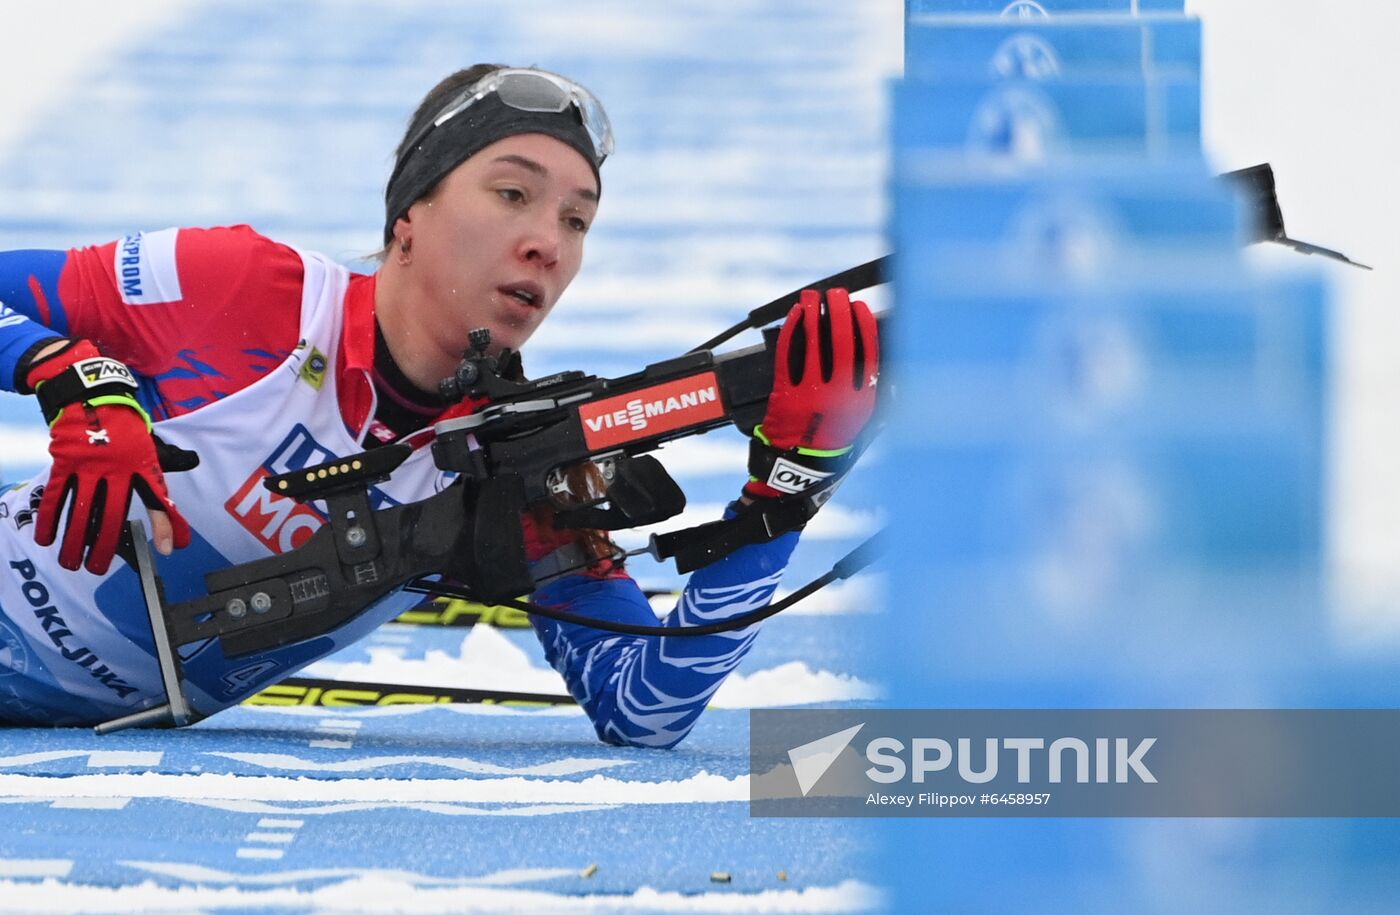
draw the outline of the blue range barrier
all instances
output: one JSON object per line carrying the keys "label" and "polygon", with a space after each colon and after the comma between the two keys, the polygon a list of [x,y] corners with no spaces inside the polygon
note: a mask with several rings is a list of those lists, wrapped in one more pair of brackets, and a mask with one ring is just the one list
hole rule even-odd
{"label": "blue range barrier", "polygon": [[[1180,2],[909,0],[906,74],[929,79],[895,88],[892,228],[898,332],[892,336],[886,466],[892,547],[888,593],[900,635],[883,643],[892,706],[954,708],[1347,707],[1394,703],[1394,666],[1347,670],[1335,655],[1324,556],[1329,374],[1326,290],[1317,278],[1250,276],[1237,255],[1244,215],[1229,189],[1214,180],[1199,148],[1199,83],[1162,79],[1165,44],[1146,53],[1122,35],[1156,39],[1179,22]],[[897,911],[1317,910],[1384,908],[1396,881],[1374,866],[1395,846],[1393,829],[1338,821],[1170,820],[995,822],[961,819],[886,825],[886,870]],[[1141,80],[1092,78],[1118,65]],[[1018,76],[972,87],[958,78]],[[1009,45],[1017,34],[1046,40]]]}
{"label": "blue range barrier", "polygon": [[906,83],[896,88],[893,232],[900,328],[893,353],[902,397],[892,420],[892,472],[902,496],[892,512],[898,547],[890,592],[904,596],[911,629],[890,650],[894,693],[901,705],[1186,702],[1198,694],[1180,687],[1224,667],[1255,684],[1315,661],[1325,628],[1321,595],[1326,340],[1323,290],[1314,280],[1260,282],[1240,270],[1241,203],[1199,158],[1197,83],[1183,96],[1170,80],[1111,80],[1094,83],[1005,84]]}
{"label": "blue range barrier", "polygon": [[906,19],[920,14],[939,14],[953,16],[995,16],[1023,18],[1049,17],[1063,15],[1124,15],[1137,16],[1159,14],[1180,14],[1184,12],[1185,0],[906,0]]}
{"label": "blue range barrier", "polygon": [[1198,78],[1201,65],[1201,20],[1193,18],[1169,18],[1098,20],[1091,24],[1061,19],[950,21],[934,16],[915,16],[905,26],[905,78],[920,80],[943,80],[967,78],[1032,79],[1083,79],[1146,76]]}
{"label": "blue range barrier", "polygon": [[994,159],[1025,163],[1043,162],[1073,156],[1125,155],[1163,157],[1199,155],[1200,129],[1200,83],[1194,80],[1121,79],[1084,82],[993,81],[960,83],[900,82],[894,89],[893,147],[898,151],[920,148],[941,150],[960,160]]}
{"label": "blue range barrier", "polygon": [[[1245,650],[1259,636],[1293,635],[1269,666],[1295,662],[1321,626],[1319,591],[1326,338],[1322,289],[1313,281],[1259,282],[1238,267],[1235,203],[1228,189],[1184,162],[1145,170],[1135,183],[1128,169],[1094,180],[1086,170],[1051,172],[1049,180],[919,182],[898,168],[895,234],[900,332],[894,339],[900,398],[891,425],[893,471],[903,483],[894,521],[904,552],[894,564],[892,593],[920,596],[915,626],[928,625],[927,638],[891,668],[904,679],[900,700],[910,705],[960,682],[1051,681],[1083,671],[1144,671],[1158,677]],[[1172,641],[1187,623],[1209,637],[1183,647]],[[1043,682],[1032,696],[1059,695]],[[1027,219],[1026,212],[1059,214],[1054,219]]]}

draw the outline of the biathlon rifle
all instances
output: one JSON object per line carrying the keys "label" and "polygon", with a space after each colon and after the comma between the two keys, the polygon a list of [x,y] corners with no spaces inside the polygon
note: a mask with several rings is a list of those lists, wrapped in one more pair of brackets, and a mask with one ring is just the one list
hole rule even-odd
{"label": "biathlon rifle", "polygon": [[[417,502],[372,509],[369,488],[389,478],[414,450],[404,442],[385,446],[263,480],[276,496],[323,504],[327,521],[304,544],[288,552],[210,572],[205,577],[207,595],[167,605],[141,522],[132,521],[120,551],[139,576],[168,702],[98,726],[99,734],[141,726],[185,726],[203,717],[185,698],[179,648],[212,638],[230,659],[302,641],[336,629],[400,588],[500,604],[561,620],[625,633],[685,637],[738,629],[773,615],[839,578],[847,578],[871,562],[877,551],[877,533],[827,572],[777,603],[721,623],[679,628],[625,625],[513,600],[568,569],[531,570],[520,517],[531,507],[549,502],[566,486],[566,469],[589,461],[598,467],[607,489],[593,501],[555,510],[556,526],[612,530],[655,524],[681,512],[685,496],[650,451],[676,439],[732,424],[749,433],[764,417],[773,382],[777,329],[765,330],[761,344],[717,355],[713,347],[746,329],[763,327],[785,316],[801,294],[800,289],[770,302],[724,333],[683,355],[611,380],[573,370],[530,381],[506,377],[501,360],[488,355],[489,334],[475,331],[471,348],[442,390],[451,398],[486,401],[478,411],[437,422],[431,451],[436,466],[457,476],[442,492]],[[646,551],[659,559],[674,558],[681,572],[698,568],[748,543],[765,542],[804,525],[833,491],[840,475],[806,479],[783,498],[757,501],[729,519],[652,537]],[[803,287],[857,291],[885,281],[885,257]]]}
{"label": "biathlon rifle", "polygon": [[[167,607],[152,569],[143,569],[148,604],[173,647],[216,638],[227,656],[237,657],[303,640],[336,628],[399,588],[514,606],[567,621],[634,633],[696,636],[740,628],[790,605],[833,579],[847,577],[872,560],[875,546],[869,541],[822,578],[766,609],[726,622],[680,630],[610,623],[512,600],[562,572],[557,567],[544,573],[527,562],[521,516],[532,506],[550,503],[565,486],[565,470],[586,461],[597,465],[607,486],[600,499],[555,511],[558,527],[616,530],[654,524],[681,513],[685,496],[651,452],[669,442],[731,424],[748,433],[764,416],[772,386],[777,329],[767,330],[761,344],[719,354],[711,347],[749,327],[760,327],[786,315],[799,294],[798,290],[753,311],[745,321],[695,350],[616,379],[569,371],[534,380],[513,380],[502,375],[500,360],[488,355],[489,335],[480,332],[444,390],[457,399],[485,399],[487,404],[472,413],[436,423],[432,452],[436,466],[457,475],[450,486],[423,501],[372,509],[369,487],[388,478],[413,451],[403,442],[268,478],[263,483],[278,496],[322,504],[328,521],[301,546],[281,554],[211,572],[206,577],[207,595]],[[651,537],[646,551],[660,560],[673,559],[681,573],[699,568],[745,544],[766,541],[803,526],[830,495],[838,478],[802,480],[793,494],[748,505],[736,518]],[[883,259],[835,275],[806,288],[863,288],[883,281]]]}

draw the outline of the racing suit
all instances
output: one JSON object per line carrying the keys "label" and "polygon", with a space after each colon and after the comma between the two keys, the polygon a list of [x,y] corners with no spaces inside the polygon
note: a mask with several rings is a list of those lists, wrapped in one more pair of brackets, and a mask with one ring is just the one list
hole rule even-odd
{"label": "racing suit", "polygon": [[[139,233],[110,244],[67,251],[17,251],[0,254],[0,384],[13,391],[20,356],[49,337],[84,338],[131,368],[141,385],[138,397],[163,441],[198,453],[197,469],[165,475],[171,496],[192,527],[192,545],[155,561],[171,603],[202,595],[205,572],[296,548],[325,522],[316,508],[268,492],[262,479],[361,451],[376,414],[374,275],[355,274],[322,255],[297,250],[238,226]],[[0,724],[83,725],[127,715],[166,701],[137,573],[120,558],[105,575],[61,569],[55,548],[36,546],[31,525],[46,470],[0,495]],[[606,743],[671,747],[689,734],[705,704],[750,648],[759,626],[695,638],[631,636],[532,617],[545,653]],[[400,591],[332,630],[304,641],[230,659],[213,639],[181,648],[187,698],[199,713],[212,714],[352,643],[422,599]],[[793,532],[768,543],[747,546],[693,574],[681,598],[661,625],[676,627],[721,621],[760,608],[770,600],[798,537]],[[618,568],[567,575],[539,588],[533,599],[594,617],[654,626],[656,617],[635,582]],[[435,468],[426,427],[403,438],[416,448],[392,478],[370,489],[373,507],[420,501],[451,483],[451,474]],[[144,516],[143,504],[134,499],[130,518]]]}

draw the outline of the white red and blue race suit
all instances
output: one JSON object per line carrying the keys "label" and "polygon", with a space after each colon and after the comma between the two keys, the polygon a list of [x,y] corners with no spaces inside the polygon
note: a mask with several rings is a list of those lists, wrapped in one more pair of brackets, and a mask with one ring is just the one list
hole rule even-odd
{"label": "white red and blue race suit", "polygon": [[[206,572],[296,548],[325,521],[314,508],[270,493],[260,482],[267,477],[361,451],[376,412],[374,275],[356,274],[319,254],[299,251],[241,227],[167,230],[132,235],[119,242],[68,251],[0,252],[0,384],[13,391],[18,358],[40,340],[61,336],[86,339],[133,370],[141,385],[139,398],[163,439],[200,455],[197,469],[165,475],[171,497],[194,529],[191,546],[156,561],[170,603],[202,595]],[[47,469],[0,495],[0,724],[86,725],[162,704],[165,700],[138,574],[119,558],[105,575],[61,569],[56,548],[41,548],[33,542],[35,491],[48,477]],[[630,636],[533,617],[545,653],[606,743],[672,747],[688,734],[711,696],[749,650],[759,625],[697,638]],[[229,659],[214,640],[182,648],[186,695],[198,713],[212,714],[355,641],[423,599],[401,591],[330,632],[295,644]],[[661,625],[679,627],[726,620],[768,604],[798,538],[795,532],[768,543],[748,546],[693,574],[679,602]],[[560,577],[537,590],[534,600],[606,620],[655,625],[656,617],[635,582],[619,569]],[[451,481],[432,463],[429,428],[403,439],[419,446],[391,478],[370,492],[375,506],[422,500]],[[145,508],[136,499],[130,517],[143,517]]]}

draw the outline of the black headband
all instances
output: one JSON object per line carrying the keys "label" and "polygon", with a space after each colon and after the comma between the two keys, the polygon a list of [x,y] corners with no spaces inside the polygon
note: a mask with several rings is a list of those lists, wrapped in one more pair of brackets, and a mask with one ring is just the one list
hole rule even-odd
{"label": "black headband", "polygon": [[[431,192],[438,182],[462,162],[490,144],[509,136],[531,133],[545,134],[566,143],[583,155],[592,169],[601,192],[599,164],[591,138],[583,126],[578,112],[571,106],[562,112],[524,111],[505,104],[493,91],[431,131],[398,159],[385,191],[386,218],[384,228],[385,245],[392,240],[394,223],[407,212],[411,205]],[[410,133],[422,130],[423,124],[413,124]]]}

